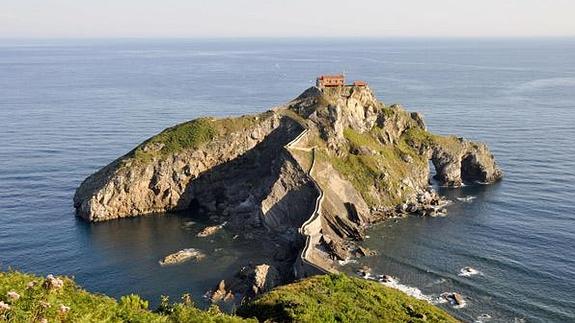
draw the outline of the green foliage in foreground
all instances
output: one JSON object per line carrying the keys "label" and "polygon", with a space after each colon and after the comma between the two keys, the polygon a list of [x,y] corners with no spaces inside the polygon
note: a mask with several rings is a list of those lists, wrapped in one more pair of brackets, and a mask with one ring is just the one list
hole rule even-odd
{"label": "green foliage in foreground", "polygon": [[[130,295],[122,297],[119,302],[112,298],[102,295],[87,292],[75,284],[70,278],[60,277],[64,283],[63,287],[50,289],[43,287],[44,279],[31,275],[14,272],[0,272],[0,301],[7,305],[11,308],[2,310],[2,306],[0,302],[0,322],[41,322],[44,318],[49,322],[247,322],[248,320],[235,316],[223,314],[216,308],[205,311],[195,308],[186,296],[182,303],[170,304],[164,299],[158,313],[151,312],[148,308],[148,302],[135,295]],[[7,293],[14,292],[20,295],[18,299],[11,299]]]}
{"label": "green foliage in foreground", "polygon": [[[48,288],[44,286],[46,279],[31,275],[12,271],[0,273],[0,322],[41,322],[45,319],[49,322],[257,322],[254,317],[267,322],[433,322],[456,322],[453,318],[440,309],[377,283],[341,275],[317,276],[275,289],[253,302],[242,306],[236,315],[223,314],[216,306],[205,311],[195,307],[189,296],[184,295],[180,303],[170,303],[167,297],[163,298],[158,309],[153,312],[148,309],[148,302],[135,295],[124,296],[118,301],[104,295],[90,293],[82,289],[69,278],[59,277],[65,283],[59,288]],[[20,298],[14,299],[9,293],[17,293]]]}
{"label": "green foliage in foreground", "polygon": [[245,305],[238,310],[238,314],[244,316],[254,316],[261,320],[266,320],[284,322],[426,322],[455,322],[457,321],[442,310],[427,303],[410,297],[399,291],[383,286],[378,283],[341,275],[333,275],[317,276],[292,284],[275,289],[249,304]]}

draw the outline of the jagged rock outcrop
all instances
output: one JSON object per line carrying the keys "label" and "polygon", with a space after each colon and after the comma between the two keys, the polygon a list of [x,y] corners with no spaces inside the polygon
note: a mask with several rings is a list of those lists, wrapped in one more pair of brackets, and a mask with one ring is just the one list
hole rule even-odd
{"label": "jagged rock outcrop", "polygon": [[[442,201],[428,190],[430,159],[436,170],[436,178],[442,185],[455,186],[472,182],[492,183],[503,177],[486,145],[452,137],[438,136],[428,132],[421,114],[407,111],[398,105],[387,106],[378,100],[369,88],[363,85],[319,89],[312,87],[287,104],[260,115],[225,119],[199,119],[170,128],[146,141],[124,156],[87,178],[77,190],[74,200],[78,215],[90,221],[101,221],[130,216],[196,208],[203,210],[218,226],[227,223],[226,228],[246,236],[251,232],[257,232],[258,239],[270,239],[280,252],[274,252],[270,264],[276,268],[281,277],[310,273],[303,267],[307,264],[333,271],[336,267],[336,260],[345,260],[358,253],[352,242],[363,239],[366,225],[398,213],[436,214]],[[229,297],[228,284],[224,283],[221,298]],[[297,262],[295,252],[300,254]]]}
{"label": "jagged rock outcrop", "polygon": [[[321,229],[309,230],[311,247],[303,252],[308,260],[332,271],[334,264],[324,260],[328,258],[343,261],[347,260],[356,252],[356,247],[350,241],[363,239],[364,226],[387,217],[407,213],[436,216],[442,214],[447,203],[428,189],[429,175],[429,159],[433,162],[437,170],[437,178],[441,185],[457,186],[464,182],[494,182],[503,176],[491,154],[484,144],[463,141],[453,137],[443,137],[429,133],[421,115],[415,112],[407,112],[399,105],[386,106],[377,100],[368,87],[343,87],[308,90],[290,103],[289,108],[308,120],[308,127],[313,130],[325,145],[323,158],[316,161],[314,170],[310,173],[324,193],[320,209]],[[310,139],[308,145],[318,142]]]}
{"label": "jagged rock outcrop", "polygon": [[389,107],[392,112],[393,113],[387,112],[382,113],[378,119],[378,126],[380,129],[377,134],[377,139],[383,144],[396,144],[401,137],[408,129],[415,128],[426,130],[426,126],[423,120],[422,115],[416,112],[412,112],[410,113],[406,112],[402,106],[396,104]]}
{"label": "jagged rock outcrop", "polygon": [[360,132],[369,131],[378,120],[378,111],[381,107],[383,103],[378,102],[374,95],[371,91],[356,87],[339,87],[320,90],[314,87],[306,91],[290,104],[290,108],[311,121],[319,131],[321,138],[326,141],[329,148],[339,152],[342,147],[345,143],[344,130],[350,127]]}
{"label": "jagged rock outcrop", "polygon": [[414,199],[409,200],[402,204],[396,206],[395,210],[398,215],[407,214],[414,214],[424,216],[432,216],[432,217],[444,215],[446,214],[445,207],[451,203],[442,197],[434,191],[421,191],[417,193]]}
{"label": "jagged rock outcrop", "polygon": [[435,178],[444,185],[456,187],[464,183],[472,183],[476,182],[487,183],[493,182],[501,178],[502,174],[501,170],[497,167],[493,156],[489,151],[485,144],[479,143],[475,143],[462,139],[452,139],[458,143],[455,147],[436,145],[433,150],[431,159],[435,167],[436,171]]}
{"label": "jagged rock outcrop", "polygon": [[269,291],[282,283],[282,279],[278,270],[273,266],[266,264],[250,265],[242,267],[240,271],[230,279],[221,281],[209,294],[212,302],[231,301],[240,304],[257,296]]}

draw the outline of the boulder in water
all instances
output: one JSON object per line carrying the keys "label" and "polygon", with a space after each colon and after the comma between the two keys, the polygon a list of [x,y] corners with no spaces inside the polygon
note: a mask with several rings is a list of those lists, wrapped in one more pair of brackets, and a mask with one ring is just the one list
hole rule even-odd
{"label": "boulder in water", "polygon": [[205,254],[198,250],[193,248],[187,248],[189,249],[184,249],[174,253],[167,256],[163,259],[159,261],[160,265],[164,266],[165,265],[171,265],[181,263],[192,259],[196,260],[200,260],[205,258]]}
{"label": "boulder in water", "polygon": [[224,227],[226,223],[225,222],[222,224],[213,226],[209,226],[205,228],[197,234],[197,237],[206,237],[210,236],[214,234],[220,230]]}
{"label": "boulder in water", "polygon": [[471,267],[467,266],[461,269],[460,268],[460,273],[457,275],[466,277],[479,274],[481,272]]}
{"label": "boulder in water", "polygon": [[393,276],[385,274],[379,276],[379,281],[383,283],[388,283],[395,282],[396,280]]}
{"label": "boulder in water", "polygon": [[462,294],[457,293],[453,293],[452,295],[454,302],[455,300],[456,305],[463,305],[466,303],[461,295]]}
{"label": "boulder in water", "polygon": [[456,292],[446,292],[441,295],[444,299],[450,302],[451,304],[459,306],[464,306],[466,303],[462,295]]}
{"label": "boulder in water", "polygon": [[457,197],[457,200],[463,202],[470,202],[472,201],[477,197],[473,196],[467,196],[463,197]]}
{"label": "boulder in water", "polygon": [[235,297],[231,291],[226,290],[226,284],[224,280],[221,280],[216,290],[212,293],[210,298],[212,302],[216,303],[217,302],[225,301],[226,302],[231,300]]}
{"label": "boulder in water", "polygon": [[238,296],[236,302],[240,303],[243,301],[252,299],[261,294],[270,290],[281,283],[281,277],[279,272],[275,267],[265,264],[261,264],[256,266],[252,265],[245,266],[233,277],[226,281],[222,280],[217,287],[208,293],[212,302],[229,301],[234,300]]}

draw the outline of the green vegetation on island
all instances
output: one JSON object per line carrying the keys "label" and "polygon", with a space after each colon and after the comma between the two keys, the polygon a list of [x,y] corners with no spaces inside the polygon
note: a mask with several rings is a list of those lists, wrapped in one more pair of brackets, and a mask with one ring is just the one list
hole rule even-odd
{"label": "green vegetation on island", "polygon": [[163,156],[179,151],[186,148],[196,148],[205,143],[213,139],[216,135],[216,131],[213,120],[208,118],[200,118],[177,125],[166,129],[157,135],[148,140],[134,149],[133,156],[135,160],[145,162],[149,161],[158,155]]}
{"label": "green vegetation on island", "polygon": [[254,127],[263,119],[270,117],[272,113],[261,113],[263,114],[218,119],[214,118],[200,118],[187,122],[182,123],[164,130],[160,133],[150,138],[138,146],[127,155],[135,161],[138,162],[148,163],[158,157],[162,158],[187,149],[196,149],[209,142],[217,138],[223,137],[231,133]]}
{"label": "green vegetation on island", "polygon": [[[336,170],[349,180],[362,196],[368,205],[373,206],[383,205],[389,207],[396,205],[402,201],[405,196],[399,195],[406,193],[399,190],[402,180],[421,169],[426,167],[427,159],[418,154],[413,147],[407,144],[405,135],[401,137],[399,143],[389,144],[382,144],[376,138],[378,130],[377,125],[369,132],[361,133],[350,128],[344,129],[344,136],[349,145],[349,150],[355,153],[340,156],[330,155],[329,160]],[[423,132],[428,133],[427,131],[421,130]]]}

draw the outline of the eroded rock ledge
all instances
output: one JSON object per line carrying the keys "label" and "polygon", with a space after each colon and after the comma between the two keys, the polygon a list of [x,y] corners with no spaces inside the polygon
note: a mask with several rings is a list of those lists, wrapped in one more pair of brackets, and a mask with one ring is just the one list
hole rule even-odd
{"label": "eroded rock ledge", "polygon": [[436,203],[429,191],[430,159],[436,170],[436,179],[443,185],[458,186],[464,183],[493,183],[503,176],[486,145],[451,136],[439,136],[428,132],[421,114],[406,111],[399,105],[387,106],[378,100],[368,87],[347,86],[322,89],[312,87],[287,104],[258,115],[224,119],[201,118],[170,128],[144,142],[129,153],[87,178],[76,191],[74,203],[78,215],[89,221],[101,221],[146,214],[201,208],[217,223],[227,222],[226,229],[239,232],[257,232],[258,239],[269,239],[282,255],[269,260],[284,281],[311,273],[303,267],[307,262],[317,268],[336,271],[338,260],[344,260],[359,252],[352,241],[363,239],[365,226],[408,209],[424,200],[432,207]]}

